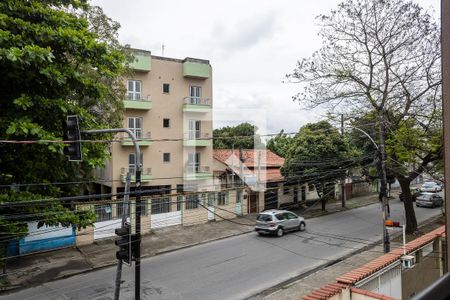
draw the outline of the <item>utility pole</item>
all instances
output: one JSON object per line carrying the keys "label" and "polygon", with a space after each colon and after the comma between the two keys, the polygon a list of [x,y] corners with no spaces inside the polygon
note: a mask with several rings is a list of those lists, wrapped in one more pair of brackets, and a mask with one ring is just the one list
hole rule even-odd
{"label": "utility pole", "polygon": [[385,130],[384,111],[382,110],[379,116],[379,132],[380,136],[379,149],[380,160],[381,164],[380,175],[381,182],[380,197],[382,201],[382,206],[383,228],[383,237],[384,253],[388,253],[390,250],[390,246],[389,235],[386,227],[387,213],[387,207],[388,203],[387,194],[387,186],[386,163],[385,138]]}
{"label": "utility pole", "polygon": [[[342,208],[344,208],[346,207],[346,203],[345,186],[345,180],[346,174],[343,174],[342,178],[341,179],[341,194]],[[341,135],[344,136],[344,114],[341,114]]]}
{"label": "utility pole", "polygon": [[[382,205],[382,214],[383,234],[383,238],[384,252],[386,253],[390,251],[390,244],[388,232],[386,226],[386,222],[387,218],[386,209],[387,199],[385,194],[387,185],[386,166],[385,138],[384,137],[384,117],[383,112],[380,115],[380,128],[379,126],[380,134],[380,145],[377,145],[373,139],[368,133],[361,129],[357,127],[351,127],[354,129],[359,131],[368,137],[377,149],[379,157],[381,167],[379,173],[380,173],[381,181],[380,197]],[[384,188],[384,194],[383,191],[383,186]]]}
{"label": "utility pole", "polygon": [[132,242],[134,243],[133,248],[134,248],[135,264],[135,300],[141,299],[140,294],[140,283],[141,273],[140,258],[141,236],[141,172],[142,168],[141,161],[141,153],[139,145],[134,133],[130,129],[124,128],[120,128],[118,129],[105,129],[82,131],[83,134],[113,133],[125,132],[132,139],[135,149],[135,159],[136,169],[135,173],[136,181],[135,185],[136,201],[136,222],[135,237]]}
{"label": "utility pole", "polygon": [[450,187],[450,119],[450,5],[449,1],[441,0],[441,42],[442,62],[441,67],[442,73],[443,119],[444,152],[444,156],[445,192],[445,210],[446,212],[445,217],[446,239],[446,254],[447,268],[443,271],[448,273],[449,269],[448,267],[450,260]]}

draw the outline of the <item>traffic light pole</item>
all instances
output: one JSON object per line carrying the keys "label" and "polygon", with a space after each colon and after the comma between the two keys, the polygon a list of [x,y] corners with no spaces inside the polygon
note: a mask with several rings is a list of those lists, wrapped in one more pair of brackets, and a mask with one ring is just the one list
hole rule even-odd
{"label": "traffic light pole", "polygon": [[[126,177],[125,189],[125,193],[123,203],[123,205],[121,227],[124,228],[127,220],[127,216],[129,211],[129,194],[130,188],[131,176],[130,172],[127,172]],[[116,276],[116,282],[114,296],[114,300],[119,300],[120,296],[120,289],[121,279],[122,267],[123,263],[122,259],[119,259],[118,262]]]}
{"label": "traffic light pole", "polygon": [[114,133],[124,132],[128,134],[132,141],[135,148],[136,178],[135,190],[136,194],[136,225],[134,245],[135,253],[135,299],[138,300],[140,299],[140,287],[141,269],[140,262],[141,230],[141,173],[142,169],[141,162],[141,154],[138,142],[136,138],[134,133],[129,129],[125,128],[118,128],[114,129],[103,129],[82,131],[81,133],[86,134]]}

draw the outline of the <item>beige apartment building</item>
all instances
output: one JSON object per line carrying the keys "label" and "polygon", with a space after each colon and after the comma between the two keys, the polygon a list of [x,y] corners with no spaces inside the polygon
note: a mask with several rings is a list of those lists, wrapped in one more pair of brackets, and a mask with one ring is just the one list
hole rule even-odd
{"label": "beige apartment building", "polygon": [[[212,69],[208,60],[190,58],[178,59],[151,55],[150,51],[134,50],[136,60],[132,65],[133,73],[124,79],[128,91],[124,98],[124,109],[123,127],[132,130],[138,139],[142,156],[142,189],[146,205],[144,209],[143,224],[143,232],[154,228],[187,223],[188,214],[197,215],[207,219],[207,211],[197,204],[198,197],[215,197],[212,174],[213,151],[212,146]],[[104,169],[97,170],[97,192],[117,194],[116,199],[123,198],[127,171],[132,175],[131,181],[135,183],[135,150],[131,141],[127,136],[119,134],[111,146],[111,159]],[[118,226],[118,219],[122,212],[122,204],[106,204],[94,206],[97,217],[94,233],[94,239],[114,235],[113,229]],[[204,196],[196,192],[205,192]]]}

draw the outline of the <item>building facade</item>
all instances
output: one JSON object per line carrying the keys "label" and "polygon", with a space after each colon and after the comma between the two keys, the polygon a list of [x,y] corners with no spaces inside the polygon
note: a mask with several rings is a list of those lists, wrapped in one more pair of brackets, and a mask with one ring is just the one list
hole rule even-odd
{"label": "building facade", "polygon": [[[123,79],[128,91],[124,97],[124,108],[123,127],[131,130],[139,141],[142,166],[142,193],[144,202],[143,233],[153,228],[182,224],[182,210],[194,212],[198,208],[197,199],[202,196],[198,192],[214,191],[212,180],[212,69],[208,60],[190,58],[178,59],[155,56],[148,51],[133,49],[135,60],[131,65],[133,72]],[[127,172],[131,174],[131,183],[135,182],[136,161],[134,145],[127,135],[119,134],[111,145],[111,159],[104,168],[96,171],[96,193],[110,194],[120,202],[124,192]],[[97,218],[95,239],[113,235],[113,229],[118,226],[124,207],[119,203],[94,206]]]}

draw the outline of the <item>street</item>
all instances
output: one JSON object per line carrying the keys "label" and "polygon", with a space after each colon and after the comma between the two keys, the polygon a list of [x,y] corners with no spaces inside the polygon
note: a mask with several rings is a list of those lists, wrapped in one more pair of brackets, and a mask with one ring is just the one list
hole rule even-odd
{"label": "street", "polygon": [[[272,237],[260,237],[255,232],[149,258],[142,261],[142,299],[243,299],[317,267],[333,261],[382,238],[381,211],[379,203],[368,206],[307,220],[306,231],[290,233],[280,238]],[[115,267],[44,284],[0,297],[2,299],[112,299],[115,274]],[[121,299],[133,299],[134,291],[134,268],[124,267]],[[441,208],[415,208],[418,222],[422,222],[441,213]],[[394,198],[391,202],[391,218],[404,224],[403,203]],[[401,245],[391,244],[391,249]]]}

